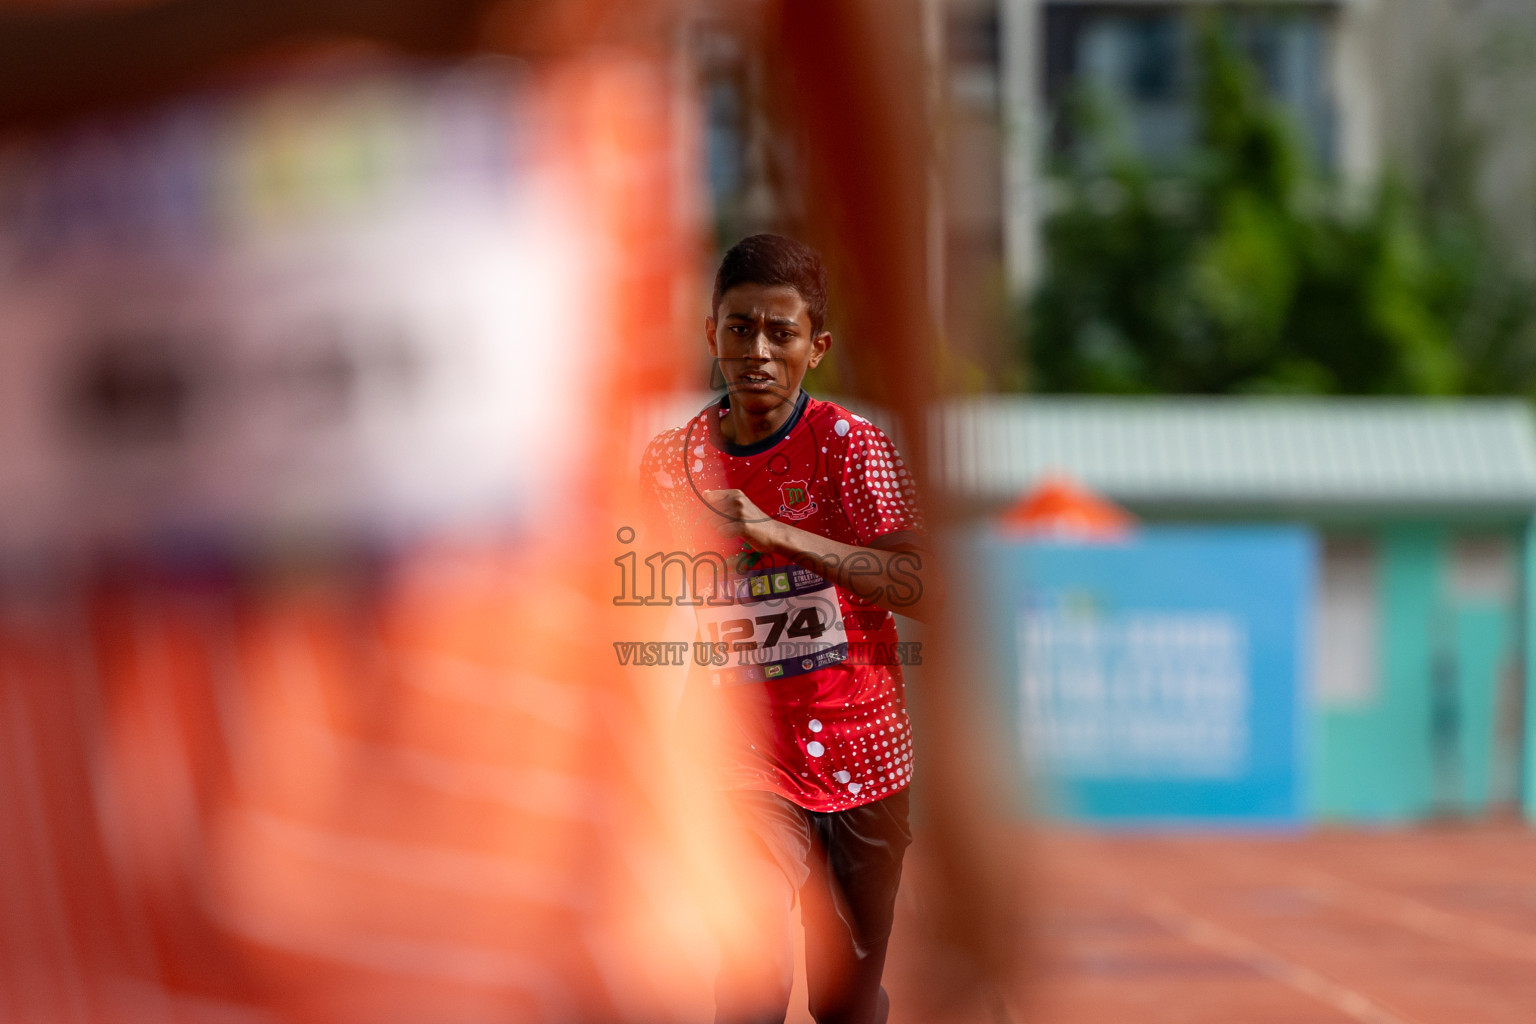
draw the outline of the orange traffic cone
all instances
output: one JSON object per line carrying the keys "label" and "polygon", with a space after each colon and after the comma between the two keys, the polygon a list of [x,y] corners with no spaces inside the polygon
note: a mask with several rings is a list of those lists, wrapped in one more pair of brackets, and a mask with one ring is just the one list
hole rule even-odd
{"label": "orange traffic cone", "polygon": [[999,524],[1006,532],[1065,539],[1105,541],[1123,539],[1135,526],[1135,518],[1123,509],[1091,492],[1065,476],[1051,476],[1043,479],[1000,516]]}

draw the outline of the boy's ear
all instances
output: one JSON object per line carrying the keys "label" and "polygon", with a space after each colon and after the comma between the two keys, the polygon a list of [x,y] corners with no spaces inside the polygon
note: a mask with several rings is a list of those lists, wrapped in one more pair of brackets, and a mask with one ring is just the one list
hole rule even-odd
{"label": "boy's ear", "polygon": [[833,342],[833,337],[830,331],[823,331],[813,337],[811,341],[812,351],[808,363],[808,368],[814,368],[820,363],[832,346]]}
{"label": "boy's ear", "polygon": [[717,332],[717,324],[713,315],[705,318],[705,331],[708,350],[711,355],[718,358],[716,330]]}

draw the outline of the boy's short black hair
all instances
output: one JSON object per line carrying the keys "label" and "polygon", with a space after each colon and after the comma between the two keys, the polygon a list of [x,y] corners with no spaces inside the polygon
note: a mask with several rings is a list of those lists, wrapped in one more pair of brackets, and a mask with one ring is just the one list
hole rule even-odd
{"label": "boy's short black hair", "polygon": [[795,289],[806,303],[813,335],[821,332],[826,318],[827,298],[827,274],[820,255],[812,248],[787,237],[767,233],[753,235],[740,240],[724,254],[716,275],[712,299],[711,316],[717,311],[725,292],[739,285],[789,286]]}

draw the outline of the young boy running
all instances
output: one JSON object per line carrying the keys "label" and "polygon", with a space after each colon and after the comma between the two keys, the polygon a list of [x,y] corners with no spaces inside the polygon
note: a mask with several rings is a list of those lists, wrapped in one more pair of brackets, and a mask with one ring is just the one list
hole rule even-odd
{"label": "young boy running", "polygon": [[933,598],[923,590],[923,527],[908,466],[882,431],[837,405],[808,397],[800,382],[828,353],[826,273],[815,251],[784,237],[756,234],[726,252],[717,274],[705,336],[725,382],[726,394],[690,421],[653,439],[642,462],[642,480],[698,563],[707,558],[713,585],[687,595],[699,614],[700,641],[714,645],[715,663],[695,675],[689,698],[712,702],[713,748],[728,798],[748,834],[752,857],[732,867],[752,912],[756,940],[740,950],[724,939],[716,990],[717,1022],[785,1020],[793,973],[790,915],[798,892],[804,921],[810,1011],[817,1021],[882,1024],[889,1004],[880,984],[903,854],[910,840],[907,791],[914,762],[892,611],[921,616]]}

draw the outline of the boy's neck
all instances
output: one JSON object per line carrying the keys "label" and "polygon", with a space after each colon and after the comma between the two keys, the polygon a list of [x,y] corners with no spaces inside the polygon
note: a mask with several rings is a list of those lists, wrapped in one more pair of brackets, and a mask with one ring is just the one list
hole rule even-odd
{"label": "boy's neck", "polygon": [[769,437],[782,427],[793,414],[801,398],[800,387],[785,401],[777,402],[763,410],[747,410],[738,403],[727,398],[729,405],[727,415],[720,420],[721,435],[732,444],[739,446],[748,446]]}

